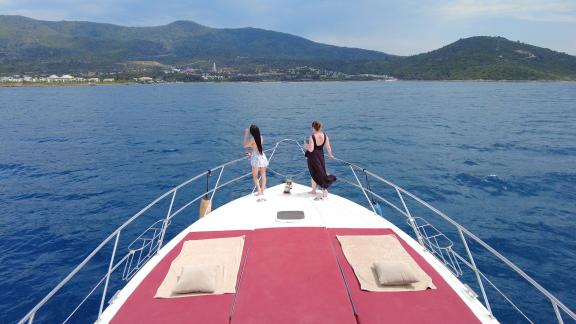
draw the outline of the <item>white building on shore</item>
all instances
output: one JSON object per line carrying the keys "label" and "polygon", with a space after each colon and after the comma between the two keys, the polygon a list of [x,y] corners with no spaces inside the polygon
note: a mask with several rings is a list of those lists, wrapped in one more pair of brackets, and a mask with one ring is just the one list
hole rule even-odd
{"label": "white building on shore", "polygon": [[60,76],[56,75],[52,75],[48,77],[47,78],[47,82],[73,82],[78,80],[74,77],[70,75],[64,75]]}

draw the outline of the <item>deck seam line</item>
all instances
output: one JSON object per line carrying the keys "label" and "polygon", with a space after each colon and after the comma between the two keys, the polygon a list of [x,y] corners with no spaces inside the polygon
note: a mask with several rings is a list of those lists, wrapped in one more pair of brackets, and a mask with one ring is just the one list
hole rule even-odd
{"label": "deck seam line", "polygon": [[347,281],[344,274],[343,269],[340,263],[339,258],[336,252],[331,235],[327,228],[325,228],[325,231],[329,241],[331,248],[339,269],[340,271],[341,277],[345,287],[349,301],[352,307],[353,312],[356,323],[359,324],[358,314],[356,308],[355,304],[352,297]]}
{"label": "deck seam line", "polygon": [[235,311],[235,307],[240,290],[243,278],[244,270],[246,266],[249,250],[250,252],[250,244],[248,244],[246,248],[246,252],[244,258],[241,271],[240,273],[240,277],[237,284],[236,291],[234,295],[234,297],[229,316],[229,322],[230,324]]}

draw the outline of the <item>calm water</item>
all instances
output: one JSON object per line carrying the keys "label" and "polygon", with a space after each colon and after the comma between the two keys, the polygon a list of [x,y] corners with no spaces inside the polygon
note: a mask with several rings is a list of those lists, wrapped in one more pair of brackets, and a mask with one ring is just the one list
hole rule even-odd
{"label": "calm water", "polygon": [[[286,137],[301,139],[309,132],[309,124],[314,118],[324,122],[337,156],[359,163],[423,197],[494,246],[572,308],[576,308],[575,278],[576,258],[576,83],[447,83],[401,82],[379,83],[345,83],[190,84],[53,88],[0,88],[0,323],[16,321],[48,292],[103,239],[132,214],[160,194],[189,177],[243,153],[239,145],[244,128],[253,122],[259,124],[268,143]],[[540,323],[551,321],[551,306],[488,257],[479,265]],[[92,286],[78,280],[37,316],[49,322],[62,321]],[[288,162],[303,163],[295,150],[287,149],[272,168],[292,171]],[[362,196],[341,181],[334,186],[334,191],[363,203]],[[248,191],[249,182],[221,192],[219,203]],[[102,267],[91,266],[83,274],[92,285],[104,272]],[[503,322],[516,322],[516,317],[497,301],[493,301]],[[343,167],[329,165],[342,178],[349,176]],[[195,210],[181,220],[181,227],[194,220]],[[496,291],[488,290],[490,298],[498,300]],[[98,295],[88,306],[98,305]],[[108,255],[98,259],[105,264]],[[88,322],[86,317],[72,321]],[[82,317],[93,313],[81,311]]]}

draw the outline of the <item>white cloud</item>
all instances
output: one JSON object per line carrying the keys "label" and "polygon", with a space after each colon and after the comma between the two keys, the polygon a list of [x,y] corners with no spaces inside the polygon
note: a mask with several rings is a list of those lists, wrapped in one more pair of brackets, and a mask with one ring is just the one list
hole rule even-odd
{"label": "white cloud", "polygon": [[498,17],[507,17],[524,20],[558,22],[576,22],[576,1],[572,0],[471,0],[452,0],[439,7],[439,12],[443,15],[455,19],[475,17],[485,17],[489,16]]}

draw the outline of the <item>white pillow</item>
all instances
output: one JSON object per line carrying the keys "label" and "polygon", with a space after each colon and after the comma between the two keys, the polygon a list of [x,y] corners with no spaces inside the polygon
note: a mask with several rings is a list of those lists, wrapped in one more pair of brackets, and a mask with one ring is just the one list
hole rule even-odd
{"label": "white pillow", "polygon": [[172,291],[175,294],[198,293],[211,293],[215,292],[216,286],[216,278],[220,268],[220,266],[210,265],[194,265],[190,266],[183,266],[176,284]]}
{"label": "white pillow", "polygon": [[386,286],[401,285],[405,285],[414,283],[419,281],[417,274],[410,265],[404,262],[398,261],[379,261],[373,263],[373,268],[376,273],[378,280],[378,284]]}

